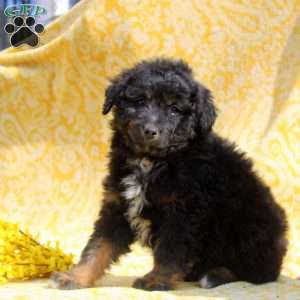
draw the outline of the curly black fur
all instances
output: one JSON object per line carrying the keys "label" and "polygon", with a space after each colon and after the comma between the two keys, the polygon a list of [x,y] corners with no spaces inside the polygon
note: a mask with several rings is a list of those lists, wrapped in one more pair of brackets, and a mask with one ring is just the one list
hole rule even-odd
{"label": "curly black fur", "polygon": [[82,256],[89,250],[93,240],[99,238],[110,242],[116,250],[113,259],[128,251],[130,244],[139,239],[143,244],[152,248],[154,257],[154,269],[148,274],[134,283],[134,287],[152,290],[157,290],[173,288],[172,279],[199,280],[202,287],[212,287],[223,283],[240,280],[256,283],[262,283],[276,280],[280,272],[282,261],[286,251],[286,220],[284,212],[275,202],[270,190],[254,172],[251,161],[231,143],[216,135],[212,130],[216,117],[216,111],[210,91],[194,79],[191,69],[184,62],[165,59],[140,62],[134,68],[125,71],[115,78],[107,90],[103,113],[107,114],[113,107],[113,118],[112,123],[113,135],[110,156],[109,173],[104,185],[105,189],[105,196],[99,218],[95,224],[95,230]]}

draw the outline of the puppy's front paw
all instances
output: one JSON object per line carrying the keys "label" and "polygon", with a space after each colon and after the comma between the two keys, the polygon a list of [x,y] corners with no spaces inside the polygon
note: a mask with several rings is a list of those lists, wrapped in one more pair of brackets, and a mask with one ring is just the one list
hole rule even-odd
{"label": "puppy's front paw", "polygon": [[72,273],[70,272],[55,272],[51,275],[48,286],[51,288],[53,288],[65,290],[70,290],[84,288],[80,283],[76,281],[76,279]]}
{"label": "puppy's front paw", "polygon": [[149,291],[166,291],[171,289],[171,285],[167,282],[159,281],[152,277],[153,278],[141,277],[143,278],[139,278],[134,281],[133,286],[134,288],[141,289]]}

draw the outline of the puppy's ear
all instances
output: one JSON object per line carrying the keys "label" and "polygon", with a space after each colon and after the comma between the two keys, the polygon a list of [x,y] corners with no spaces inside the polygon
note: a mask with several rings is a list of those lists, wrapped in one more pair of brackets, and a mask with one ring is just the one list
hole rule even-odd
{"label": "puppy's ear", "polygon": [[117,104],[117,103],[121,96],[122,98],[123,90],[123,84],[120,82],[116,80],[114,82],[113,80],[110,86],[109,85],[105,92],[105,100],[103,106],[102,112],[104,115],[110,112],[110,111],[115,104]]}
{"label": "puppy's ear", "polygon": [[205,87],[199,84],[197,84],[194,95],[195,99],[194,99],[196,107],[197,129],[198,132],[205,133],[210,132],[215,122],[217,116],[217,112],[211,92]]}
{"label": "puppy's ear", "polygon": [[116,91],[114,90],[116,90],[113,83],[106,89],[105,94],[105,99],[102,110],[103,115],[105,115],[110,112],[110,111],[115,103]]}

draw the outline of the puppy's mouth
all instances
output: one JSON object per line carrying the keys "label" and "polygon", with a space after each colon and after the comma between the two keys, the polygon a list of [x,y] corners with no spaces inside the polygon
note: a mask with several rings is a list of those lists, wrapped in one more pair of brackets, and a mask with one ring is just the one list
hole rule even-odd
{"label": "puppy's mouth", "polygon": [[132,139],[131,137],[131,147],[134,147],[139,154],[148,154],[154,156],[159,156],[164,155],[167,151],[168,147],[169,149],[168,145],[163,145],[165,144],[161,141],[154,141],[156,142],[150,141]]}
{"label": "puppy's mouth", "polygon": [[182,149],[186,146],[186,143],[168,143],[165,141],[161,141],[151,142],[143,140],[137,140],[131,137],[129,143],[128,147],[129,146],[134,149],[137,154],[145,156],[149,156],[155,158],[162,158],[168,155],[169,154],[176,152]]}
{"label": "puppy's mouth", "polygon": [[139,155],[148,156],[155,158],[156,157],[161,158],[166,156],[171,153],[178,151],[183,148],[187,145],[187,141],[181,139],[175,136],[169,135],[165,132],[161,132],[159,137],[154,139],[148,138],[143,134],[139,126],[128,126],[126,131],[127,141],[127,145],[132,149]]}

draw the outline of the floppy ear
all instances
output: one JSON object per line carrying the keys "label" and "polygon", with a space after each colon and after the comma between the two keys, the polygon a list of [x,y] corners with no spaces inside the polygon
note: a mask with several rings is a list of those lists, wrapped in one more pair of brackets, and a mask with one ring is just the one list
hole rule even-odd
{"label": "floppy ear", "polygon": [[117,95],[116,90],[115,84],[113,83],[106,89],[105,94],[105,100],[103,105],[102,112],[104,115],[110,112],[110,111],[115,103]]}
{"label": "floppy ear", "polygon": [[217,113],[216,108],[214,104],[213,97],[210,91],[206,88],[199,84],[197,84],[196,91],[194,95],[195,99],[196,109],[197,127],[197,131],[200,132],[204,133],[209,132],[212,128],[217,116]]}

